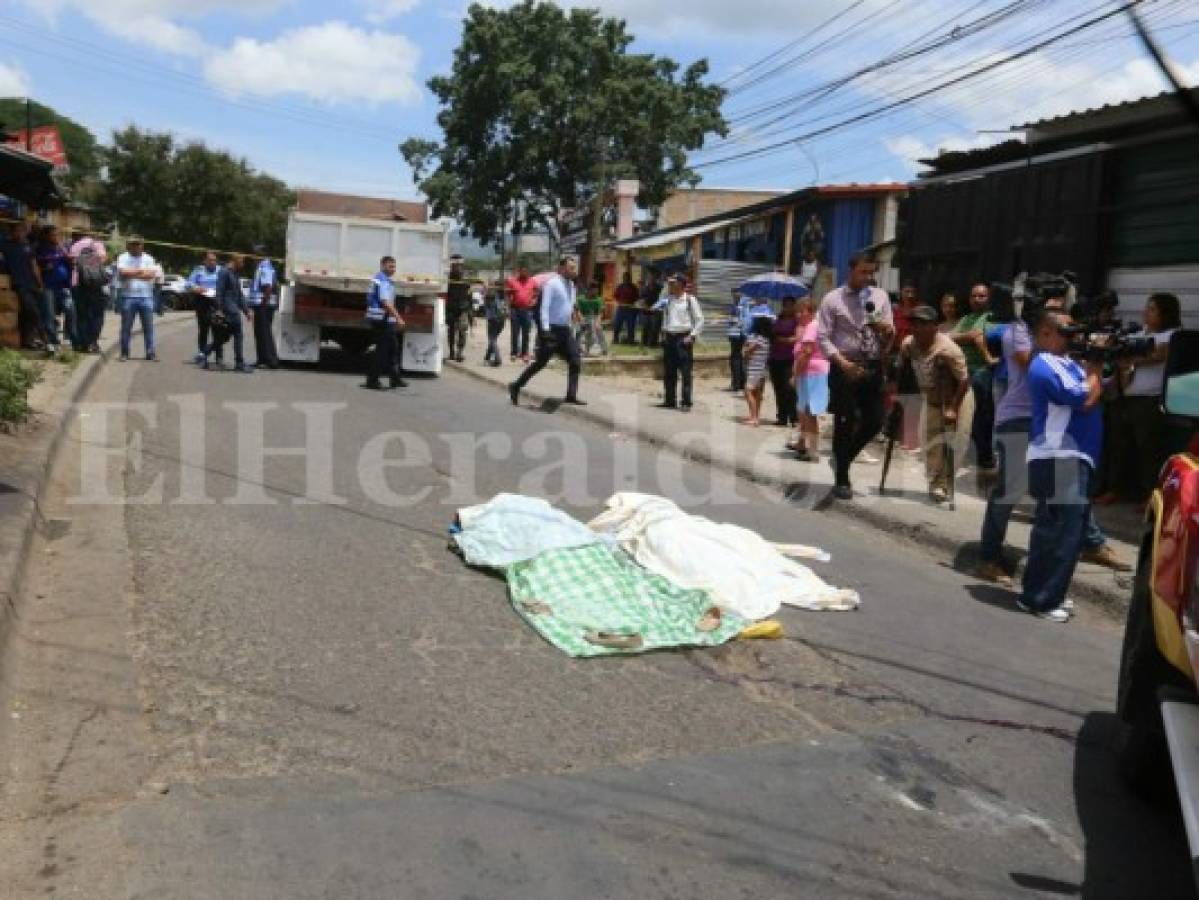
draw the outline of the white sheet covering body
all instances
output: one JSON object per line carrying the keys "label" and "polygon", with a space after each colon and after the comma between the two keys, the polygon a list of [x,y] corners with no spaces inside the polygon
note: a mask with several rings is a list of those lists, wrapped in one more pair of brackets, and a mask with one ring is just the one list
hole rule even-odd
{"label": "white sheet covering body", "polygon": [[571,549],[596,543],[604,539],[587,526],[555,508],[541,498],[501,493],[485,504],[460,509],[457,517],[463,531],[452,536],[469,564],[501,568],[533,558],[548,550]]}
{"label": "white sheet covering body", "polygon": [[673,502],[661,497],[622,491],[607,499],[606,510],[589,524],[596,533],[610,535],[643,567],[683,587],[707,589],[718,606],[751,621],[770,617],[784,604],[810,610],[851,610],[861,605],[856,591],[837,589],[827,584],[807,567],[780,554],[774,546],[752,531],[685,513]]}

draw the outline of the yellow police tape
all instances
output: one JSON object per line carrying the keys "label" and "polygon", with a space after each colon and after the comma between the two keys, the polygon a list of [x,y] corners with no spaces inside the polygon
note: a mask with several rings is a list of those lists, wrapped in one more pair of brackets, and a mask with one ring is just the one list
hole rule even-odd
{"label": "yellow police tape", "polygon": [[[220,250],[210,247],[203,247],[182,244],[148,238],[143,236],[144,244],[170,248],[191,250],[201,254],[211,250],[219,255],[238,255],[249,258],[265,259],[270,258],[283,262],[280,257],[270,257],[246,251],[238,251]],[[77,233],[99,238],[107,242],[113,240],[111,233],[74,227],[56,226],[73,234]],[[0,216],[0,222],[11,224],[26,222],[34,226],[38,223],[30,223],[24,219],[17,219],[5,216]]]}

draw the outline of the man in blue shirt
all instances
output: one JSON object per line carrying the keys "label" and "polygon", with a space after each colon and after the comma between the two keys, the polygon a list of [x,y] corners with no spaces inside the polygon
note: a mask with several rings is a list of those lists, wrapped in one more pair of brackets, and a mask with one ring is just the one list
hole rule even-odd
{"label": "man in blue shirt", "polygon": [[1065,596],[1082,549],[1090,507],[1091,490],[1102,447],[1102,362],[1088,361],[1085,369],[1066,355],[1071,331],[1070,319],[1063,312],[1045,311],[1036,327],[1035,340],[1040,353],[1032,360],[1028,375],[1031,420],[1027,455],[1029,492],[1037,502],[1019,608],[1054,622],[1067,622],[1071,612]]}
{"label": "man in blue shirt", "polygon": [[205,349],[202,366],[208,368],[207,353],[214,351],[219,362],[223,345],[232,337],[234,342],[235,371],[245,374],[252,374],[254,369],[246,364],[243,351],[244,339],[242,316],[250,320],[252,316],[241,288],[240,275],[244,260],[240,255],[232,254],[227,259],[227,264],[219,269],[215,291],[212,326],[213,344]]}
{"label": "man in blue shirt", "polygon": [[[270,259],[264,257],[256,269],[251,288],[249,303],[253,311],[253,324],[256,352],[256,367],[275,369],[280,367],[273,332],[273,322],[278,303],[276,271]],[[256,248],[260,253],[262,248]]]}
{"label": "man in blue shirt", "polygon": [[581,368],[580,353],[574,336],[573,323],[576,317],[576,287],[574,281],[577,276],[577,261],[572,257],[563,257],[556,274],[542,285],[540,308],[540,330],[535,360],[508,389],[512,404],[518,406],[520,390],[557,355],[568,363],[568,384],[565,403],[582,406],[587,404],[576,396]]}
{"label": "man in blue shirt", "polygon": [[407,383],[399,376],[398,361],[398,330],[405,325],[396,305],[396,293],[392,279],[398,266],[392,256],[383,256],[380,261],[380,271],[373,277],[367,298],[366,319],[373,332],[374,350],[371,354],[366,383],[362,387],[373,390],[382,390],[381,375],[387,374],[390,388],[404,387]]}
{"label": "man in blue shirt", "polygon": [[[206,251],[202,264],[194,269],[189,278],[189,284],[197,325],[197,353],[194,361],[198,366],[205,362],[210,333],[212,311],[214,307],[217,283],[220,271],[217,255],[214,251]],[[217,361],[221,362],[221,352],[218,348]]]}

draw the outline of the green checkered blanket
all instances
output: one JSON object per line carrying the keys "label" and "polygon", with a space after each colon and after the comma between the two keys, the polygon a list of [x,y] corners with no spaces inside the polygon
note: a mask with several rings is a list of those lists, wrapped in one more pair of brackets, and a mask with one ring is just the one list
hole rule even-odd
{"label": "green checkered blanket", "polygon": [[636,653],[668,647],[718,645],[734,637],[749,623],[734,615],[723,612],[718,621],[711,618],[712,600],[706,591],[680,587],[641,568],[622,550],[596,545],[572,549],[548,551],[531,560],[514,564],[506,570],[511,602],[518,613],[547,640],[573,658]]}

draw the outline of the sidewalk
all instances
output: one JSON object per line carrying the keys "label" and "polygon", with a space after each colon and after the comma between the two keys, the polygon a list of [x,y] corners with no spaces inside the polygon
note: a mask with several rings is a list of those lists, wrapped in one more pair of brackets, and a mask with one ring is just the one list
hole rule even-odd
{"label": "sidewalk", "polygon": [[[577,416],[659,447],[668,448],[692,460],[780,489],[791,502],[885,530],[895,540],[907,540],[947,555],[947,562],[967,573],[973,570],[985,504],[974,484],[973,472],[959,472],[955,511],[928,501],[922,460],[896,447],[884,498],[878,494],[882,462],[856,462],[851,474],[857,497],[851,502],[834,502],[828,496],[833,479],[826,434],[820,463],[802,463],[784,447],[790,431],[773,426],[773,395],[767,385],[762,427],[755,429],[736,423],[746,410],[742,397],[726,392],[727,376],[695,378],[695,409],[690,414],[654,408],[663,396],[660,382],[630,375],[589,376],[585,367],[580,392],[588,407],[558,406],[557,413]],[[1094,602],[1116,616],[1125,613],[1133,573],[1118,573],[1090,564],[1079,564],[1071,594]],[[446,365],[497,388],[497,402],[509,402],[502,389],[519,375],[523,365],[506,361],[507,333],[501,334],[500,345],[505,352],[505,364],[497,369],[481,365],[486,342],[481,328],[471,333],[465,362]],[[1135,566],[1140,529],[1139,510],[1126,506],[1097,509],[1097,515],[1113,549],[1121,559]],[[565,365],[556,361],[534,379],[520,397],[523,408],[564,397],[566,382]],[[1021,506],[1012,517],[1007,544],[1009,556],[1024,559],[1031,523],[1031,506]],[[881,460],[885,446],[879,442],[868,449],[870,455]]]}
{"label": "sidewalk", "polygon": [[[34,411],[29,421],[9,433],[0,432],[0,608],[0,655],[6,643],[11,621],[19,613],[16,604],[34,531],[44,524],[40,512],[40,499],[51,468],[74,412],[74,406],[88,389],[102,365],[117,354],[118,317],[110,312],[106,315],[105,334],[101,339],[102,354],[81,354],[75,367],[45,359],[42,381],[31,390],[29,400]],[[155,326],[160,332],[191,321],[193,317],[180,315],[159,319]],[[133,334],[140,341],[140,326],[136,326]],[[39,363],[38,355],[29,360]]]}

